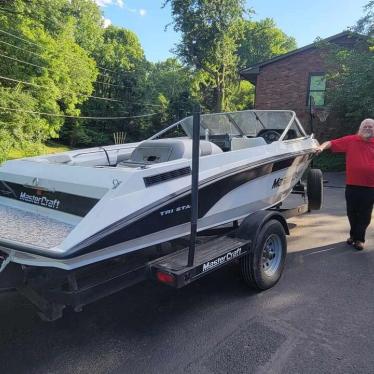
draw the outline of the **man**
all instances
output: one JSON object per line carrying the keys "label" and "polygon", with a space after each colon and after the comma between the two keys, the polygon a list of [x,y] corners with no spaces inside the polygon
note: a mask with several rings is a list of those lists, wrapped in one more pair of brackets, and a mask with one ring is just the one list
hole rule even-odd
{"label": "man", "polygon": [[346,154],[346,188],[345,193],[348,219],[350,224],[350,236],[347,240],[348,244],[352,245],[358,250],[364,249],[365,237],[366,230],[370,223],[374,201],[374,119],[365,119],[361,124],[357,134],[344,137],[326,142],[319,146],[317,154],[329,148],[333,152]]}

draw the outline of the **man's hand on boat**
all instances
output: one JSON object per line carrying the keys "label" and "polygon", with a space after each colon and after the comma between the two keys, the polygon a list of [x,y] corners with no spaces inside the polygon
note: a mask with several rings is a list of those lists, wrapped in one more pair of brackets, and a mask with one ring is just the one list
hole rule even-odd
{"label": "man's hand on boat", "polygon": [[318,155],[324,151],[325,150],[330,148],[331,146],[331,142],[329,141],[327,141],[317,147],[316,151],[316,155]]}

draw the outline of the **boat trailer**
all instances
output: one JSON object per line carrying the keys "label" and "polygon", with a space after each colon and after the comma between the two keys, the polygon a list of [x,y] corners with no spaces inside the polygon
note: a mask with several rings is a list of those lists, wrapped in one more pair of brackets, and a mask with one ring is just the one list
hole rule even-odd
{"label": "boat trailer", "polygon": [[286,235],[290,235],[286,219],[320,208],[322,203],[322,173],[318,170],[312,169],[308,176],[307,186],[299,181],[292,193],[303,195],[304,203],[292,209],[285,209],[280,205],[256,212],[244,218],[241,222],[235,221],[228,225],[197,232],[198,192],[200,110],[195,110],[193,121],[192,186],[191,209],[191,234],[187,237],[156,245],[136,253],[132,253],[73,270],[66,270],[22,265],[11,262],[9,256],[0,250],[0,291],[16,290],[32,302],[43,320],[51,321],[61,318],[66,307],[70,307],[75,311],[81,311],[84,306],[114,293],[143,281],[150,280],[176,288],[181,288],[233,262],[238,263],[242,277],[249,286],[259,291],[265,290],[275,285],[279,280],[283,271],[287,249]]}

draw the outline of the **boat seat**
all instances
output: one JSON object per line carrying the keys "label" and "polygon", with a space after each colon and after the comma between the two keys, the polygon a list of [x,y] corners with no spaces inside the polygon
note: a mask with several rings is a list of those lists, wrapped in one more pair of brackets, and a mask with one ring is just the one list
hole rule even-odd
{"label": "boat seat", "polygon": [[[192,158],[192,139],[158,139],[156,140],[148,140],[144,141],[137,146],[133,152],[128,162],[141,163],[160,163],[183,158],[190,159]],[[200,157],[213,154],[222,153],[221,149],[212,142],[200,140]]]}
{"label": "boat seat", "polygon": [[237,138],[232,138],[231,143],[231,149],[232,151],[237,150],[259,146],[265,145],[267,144],[264,138],[260,137],[249,138],[245,137],[238,138],[236,137]]}

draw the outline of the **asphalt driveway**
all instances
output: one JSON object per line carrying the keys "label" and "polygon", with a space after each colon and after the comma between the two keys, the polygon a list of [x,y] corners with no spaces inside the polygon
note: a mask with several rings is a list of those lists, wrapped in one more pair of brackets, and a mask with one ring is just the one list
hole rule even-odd
{"label": "asphalt driveway", "polygon": [[80,313],[67,313],[64,319],[51,323],[41,322],[33,312],[31,305],[19,295],[12,293],[0,294],[0,373],[9,373],[231,373],[374,373],[374,271],[374,229],[369,230],[367,250],[359,253],[345,244],[348,226],[344,211],[343,174],[327,174],[328,186],[325,190],[325,205],[322,211],[294,218],[289,221],[292,227],[286,268],[283,277],[276,287],[263,293],[249,291],[241,280],[234,264],[179,291],[149,283],[143,283],[88,306]]}

